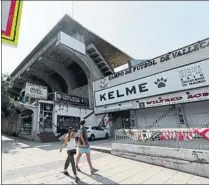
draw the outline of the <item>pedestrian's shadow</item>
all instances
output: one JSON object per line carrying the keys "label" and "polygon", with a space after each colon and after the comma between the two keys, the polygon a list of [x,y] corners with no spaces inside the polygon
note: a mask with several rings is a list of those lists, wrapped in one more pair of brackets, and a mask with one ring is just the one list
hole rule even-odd
{"label": "pedestrian's shadow", "polygon": [[85,182],[80,180],[81,181],[75,182],[76,181],[72,182],[70,183],[72,184],[79,184],[77,185],[84,184],[89,184]]}
{"label": "pedestrian's shadow", "polygon": [[[75,179],[75,177],[70,175],[71,174],[67,175],[64,175],[74,180],[74,181],[70,183],[72,184],[89,184],[85,182],[80,180],[81,181],[76,182]],[[63,171],[62,173],[64,174]]]}
{"label": "pedestrian's shadow", "polygon": [[114,181],[113,181],[110,179],[99,174],[92,174],[90,175],[84,172],[79,172],[97,181],[98,182],[102,183],[103,184],[119,184],[117,183]]}

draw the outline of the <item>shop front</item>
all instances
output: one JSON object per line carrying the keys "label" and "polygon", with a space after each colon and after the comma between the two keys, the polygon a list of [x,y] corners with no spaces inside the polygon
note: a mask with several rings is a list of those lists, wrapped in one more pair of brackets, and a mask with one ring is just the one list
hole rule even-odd
{"label": "shop front", "polygon": [[[29,95],[26,87],[25,92],[25,96],[23,99],[26,101],[23,103],[21,103],[22,107],[21,114],[21,121],[19,135],[26,138],[34,140],[44,140],[51,137],[51,141],[56,140],[56,136],[61,135],[66,133],[70,127],[79,128],[81,119],[85,117],[88,114],[92,112],[92,110],[88,108],[89,104],[88,103],[88,99],[63,93],[57,92],[52,93],[48,95],[40,90],[43,87],[33,84],[31,84],[34,91]],[[44,101],[43,98],[40,101],[40,97],[35,93],[39,92],[34,90],[35,89],[40,89],[39,94],[45,94],[46,97]],[[92,122],[87,124],[94,124],[94,120]]]}
{"label": "shop front", "polygon": [[208,105],[209,101],[209,86],[205,87],[173,93],[152,97],[146,99],[142,99],[140,103],[143,104],[145,108],[138,109],[134,112],[136,112],[136,121],[139,128],[189,128],[199,127],[197,128],[203,127],[208,124],[209,120],[209,110]]}
{"label": "shop front", "polygon": [[54,95],[54,117],[53,115],[54,121],[54,125],[53,129],[54,131],[55,132],[60,134],[65,133],[68,131],[69,127],[72,127],[77,129],[80,128],[80,121],[88,114],[92,112],[92,109],[89,109],[89,103],[88,99],[63,93],[57,92],[55,92]]}
{"label": "shop front", "polygon": [[[95,109],[95,115],[109,114],[115,129],[124,128],[123,119],[128,115],[129,124],[128,129],[135,129],[174,128],[186,128],[195,127],[200,128],[208,125],[209,119],[209,67],[209,39],[204,40],[174,51],[159,57],[152,59],[140,64],[124,70],[94,83]],[[200,46],[198,50],[191,50],[191,48]],[[128,112],[128,114],[122,113],[123,112]]]}
{"label": "shop front", "polygon": [[33,111],[28,109],[28,110],[23,111],[21,114],[21,118],[20,133],[22,135],[30,135],[32,131],[32,121],[33,121],[32,117],[33,115]]}

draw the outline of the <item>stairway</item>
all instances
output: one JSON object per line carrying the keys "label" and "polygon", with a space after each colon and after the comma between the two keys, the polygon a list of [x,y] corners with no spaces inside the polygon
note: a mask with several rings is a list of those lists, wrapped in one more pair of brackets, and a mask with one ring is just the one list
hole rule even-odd
{"label": "stairway", "polygon": [[83,119],[87,119],[89,117],[93,114],[94,114],[94,109],[93,111],[89,113],[89,114],[84,117],[83,118]]}
{"label": "stairway", "polygon": [[54,133],[52,132],[39,132],[41,133],[37,135],[39,136],[41,142],[54,142],[58,141],[58,140]]}
{"label": "stairway", "polygon": [[89,55],[101,71],[104,75],[105,76],[107,76],[113,74],[114,72],[109,63],[108,65],[108,62],[106,61],[105,60],[101,54],[97,49],[93,43],[91,43],[86,47],[88,48],[86,48]]}

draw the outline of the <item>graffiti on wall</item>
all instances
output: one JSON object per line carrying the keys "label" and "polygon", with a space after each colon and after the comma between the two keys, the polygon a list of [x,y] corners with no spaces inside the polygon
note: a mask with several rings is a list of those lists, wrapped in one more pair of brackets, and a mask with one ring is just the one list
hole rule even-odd
{"label": "graffiti on wall", "polygon": [[205,139],[209,141],[209,128],[204,128],[200,129],[195,129],[195,132]]}
{"label": "graffiti on wall", "polygon": [[194,138],[202,138],[209,141],[209,128],[200,128],[202,129],[194,128],[190,128],[186,129],[161,129],[145,130],[147,129],[141,130],[132,129],[134,130],[123,129],[119,130],[120,135],[126,136],[136,141],[140,141],[145,142],[149,140],[149,141],[160,140],[170,140],[187,141],[191,140]]}
{"label": "graffiti on wall", "polygon": [[100,127],[104,127],[105,128],[111,123],[110,118],[108,114],[106,114],[102,116],[99,122],[98,126]]}
{"label": "graffiti on wall", "polygon": [[197,134],[193,131],[195,130],[190,129],[192,130],[175,131],[169,130],[161,131],[160,137],[159,140],[174,140],[183,141],[192,140]]}
{"label": "graffiti on wall", "polygon": [[72,127],[76,128],[78,123],[80,123],[80,117],[68,116],[57,115],[57,122],[58,128],[62,130],[63,129],[69,130],[68,129],[70,128],[68,127]]}

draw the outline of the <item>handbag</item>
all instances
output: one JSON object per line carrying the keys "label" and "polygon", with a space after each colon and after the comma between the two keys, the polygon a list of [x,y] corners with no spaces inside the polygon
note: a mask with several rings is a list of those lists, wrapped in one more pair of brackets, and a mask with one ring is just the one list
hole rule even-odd
{"label": "handbag", "polygon": [[76,149],[72,149],[74,150],[70,150],[70,153],[73,155],[77,154],[76,153]]}

